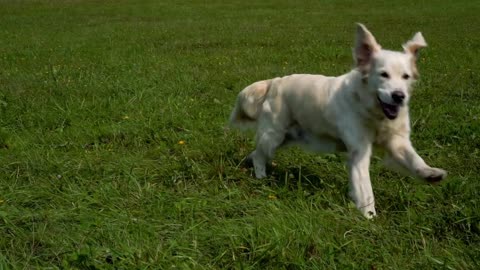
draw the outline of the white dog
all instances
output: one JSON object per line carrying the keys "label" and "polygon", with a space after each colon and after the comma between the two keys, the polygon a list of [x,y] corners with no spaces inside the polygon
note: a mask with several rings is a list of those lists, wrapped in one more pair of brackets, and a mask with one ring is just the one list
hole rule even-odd
{"label": "white dog", "polygon": [[418,76],[416,65],[419,50],[427,45],[421,33],[416,33],[412,39],[403,45],[404,52],[398,52],[382,49],[373,36],[364,25],[358,23],[354,53],[356,67],[348,73],[337,77],[330,77],[319,75],[298,74],[256,82],[239,93],[229,121],[236,127],[256,127],[256,149],[248,157],[252,159],[256,178],[266,177],[266,164],[273,156],[276,149],[281,146],[296,143],[315,151],[324,152],[342,151],[347,153],[350,185],[350,195],[358,208],[367,219],[376,216],[374,198],[369,173],[370,160],[373,146],[385,149],[387,163],[391,164],[429,182],[438,182],[446,177],[446,171],[431,167],[415,152],[410,140],[410,128],[408,106],[412,85]]}

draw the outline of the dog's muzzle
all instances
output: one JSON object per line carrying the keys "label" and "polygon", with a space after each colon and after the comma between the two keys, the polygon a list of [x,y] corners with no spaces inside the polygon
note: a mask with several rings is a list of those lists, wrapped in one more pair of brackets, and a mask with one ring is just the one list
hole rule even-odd
{"label": "dog's muzzle", "polygon": [[377,98],[381,107],[383,112],[387,118],[391,120],[395,119],[398,115],[399,110],[400,108],[400,104],[394,105],[383,102],[377,95]]}

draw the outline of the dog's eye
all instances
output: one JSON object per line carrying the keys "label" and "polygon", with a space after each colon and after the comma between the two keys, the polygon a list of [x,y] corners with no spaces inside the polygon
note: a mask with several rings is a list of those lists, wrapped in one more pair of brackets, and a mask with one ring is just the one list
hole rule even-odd
{"label": "dog's eye", "polygon": [[408,80],[410,77],[411,76],[407,74],[403,74],[402,77],[404,80]]}
{"label": "dog's eye", "polygon": [[380,76],[387,79],[390,77],[388,73],[386,72],[382,72],[381,71]]}

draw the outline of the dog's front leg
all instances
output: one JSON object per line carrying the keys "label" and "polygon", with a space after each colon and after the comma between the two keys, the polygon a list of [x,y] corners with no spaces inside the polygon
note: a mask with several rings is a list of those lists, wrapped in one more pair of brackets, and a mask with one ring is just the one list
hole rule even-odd
{"label": "dog's front leg", "polygon": [[348,150],[350,186],[350,194],[357,207],[366,218],[371,218],[376,215],[374,197],[370,179],[369,170],[370,160],[372,152],[372,144],[366,141],[364,142],[358,142],[355,144],[351,144]]}
{"label": "dog's front leg", "polygon": [[428,182],[433,183],[438,182],[445,178],[447,174],[445,170],[431,167],[425,163],[425,162],[416,152],[408,138],[403,136],[395,135],[389,141],[386,146],[387,154],[386,161],[387,165],[393,162],[395,167],[400,167],[401,169],[405,169],[411,174],[416,177],[426,180]]}

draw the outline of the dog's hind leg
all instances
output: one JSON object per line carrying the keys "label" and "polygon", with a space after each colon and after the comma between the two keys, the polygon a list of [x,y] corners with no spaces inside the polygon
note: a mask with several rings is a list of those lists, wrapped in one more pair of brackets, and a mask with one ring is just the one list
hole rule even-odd
{"label": "dog's hind leg", "polygon": [[256,136],[256,149],[249,156],[253,162],[256,177],[261,178],[266,177],[266,165],[273,157],[276,150],[284,141],[285,135],[289,121],[287,120],[288,116],[286,111],[282,111],[277,108],[274,108],[269,102],[265,102],[263,106],[263,112],[259,118]]}

